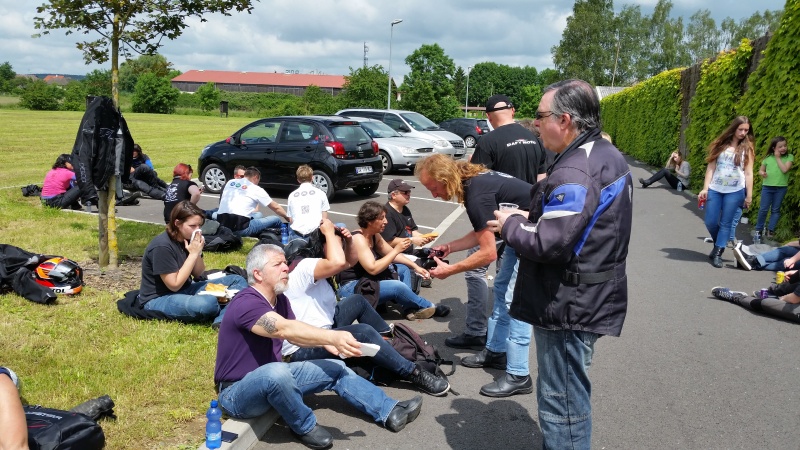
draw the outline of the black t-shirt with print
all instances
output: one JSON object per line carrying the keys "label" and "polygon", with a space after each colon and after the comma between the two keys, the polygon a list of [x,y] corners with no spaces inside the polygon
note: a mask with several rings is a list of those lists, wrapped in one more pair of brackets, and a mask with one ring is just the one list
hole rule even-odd
{"label": "black t-shirt with print", "polygon": [[472,178],[463,183],[465,194],[465,207],[474,231],[479,231],[487,227],[487,221],[495,219],[494,211],[499,209],[499,203],[513,203],[525,210],[529,209],[531,201],[531,193],[532,185],[505,173],[489,171]]}
{"label": "black t-shirt with print", "polygon": [[512,123],[497,128],[480,139],[472,156],[470,162],[483,165],[492,170],[505,173],[531,184],[536,184],[538,174],[546,174],[547,166],[547,152],[538,137],[530,131],[517,123]]}

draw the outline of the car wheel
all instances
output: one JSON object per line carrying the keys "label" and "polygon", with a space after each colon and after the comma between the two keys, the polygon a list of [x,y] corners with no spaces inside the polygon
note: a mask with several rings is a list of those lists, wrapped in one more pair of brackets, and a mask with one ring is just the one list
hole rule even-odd
{"label": "car wheel", "polygon": [[205,168],[201,176],[201,180],[205,187],[205,191],[209,193],[216,194],[221,192],[227,181],[227,177],[222,167],[216,164],[211,164]]}
{"label": "car wheel", "polygon": [[312,182],[315,186],[324,192],[329,200],[333,198],[335,190],[333,183],[330,177],[324,172],[319,170],[313,171]]}
{"label": "car wheel", "polygon": [[393,163],[390,156],[385,152],[380,150],[379,154],[381,161],[383,169],[383,174],[387,174],[393,170]]}
{"label": "car wheel", "polygon": [[474,148],[476,144],[476,140],[475,137],[471,136],[466,136],[464,140],[467,148]]}
{"label": "car wheel", "polygon": [[373,184],[366,184],[357,186],[352,189],[357,194],[361,196],[369,196],[374,194],[377,190],[380,184],[377,183]]}

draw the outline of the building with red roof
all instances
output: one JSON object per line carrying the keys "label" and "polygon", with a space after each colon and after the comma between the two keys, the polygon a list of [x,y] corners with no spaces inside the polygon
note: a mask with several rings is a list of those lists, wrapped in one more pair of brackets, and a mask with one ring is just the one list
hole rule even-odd
{"label": "building with red roof", "polygon": [[282,73],[244,72],[201,70],[190,70],[172,79],[171,83],[173,87],[185,92],[196,92],[199,87],[209,82],[213,82],[218,90],[236,92],[284,93],[302,96],[308,86],[314,85],[333,95],[337,95],[342,91],[345,81],[345,77],[341,75],[323,75]]}

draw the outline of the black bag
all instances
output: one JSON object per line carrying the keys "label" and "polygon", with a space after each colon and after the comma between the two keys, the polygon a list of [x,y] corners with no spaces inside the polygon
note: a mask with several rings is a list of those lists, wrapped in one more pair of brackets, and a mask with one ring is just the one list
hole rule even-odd
{"label": "black bag", "polygon": [[238,236],[234,234],[232,230],[222,225],[218,222],[211,220],[207,220],[204,224],[202,230],[205,241],[203,251],[218,252],[235,250],[241,248],[242,244],[242,239]]}
{"label": "black bag", "polygon": [[[406,325],[401,323],[395,323],[393,335],[391,342],[392,347],[405,358],[417,364],[422,368],[431,373],[441,376],[449,376],[454,373],[456,367],[454,361],[441,359],[437,349],[433,345],[428,343],[415,331]],[[449,373],[444,373],[440,366],[444,364],[452,366]]]}
{"label": "black bag", "polygon": [[28,431],[28,445],[31,450],[101,450],[105,445],[105,437],[102,429],[98,423],[85,415],[75,412],[71,412],[37,406],[24,406]]}
{"label": "black bag", "polygon": [[22,195],[26,197],[35,196],[40,196],[42,189],[41,187],[35,184],[31,184],[21,188]]}

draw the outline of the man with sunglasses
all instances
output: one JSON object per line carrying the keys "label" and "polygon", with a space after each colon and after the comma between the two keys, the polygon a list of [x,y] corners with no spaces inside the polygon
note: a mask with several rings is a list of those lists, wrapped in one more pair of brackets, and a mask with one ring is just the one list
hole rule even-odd
{"label": "man with sunglasses", "polygon": [[[433,237],[427,237],[420,233],[410,210],[407,206],[410,202],[411,191],[414,187],[408,184],[403,179],[394,179],[389,183],[388,190],[389,199],[385,206],[387,223],[381,235],[389,245],[394,246],[402,239],[411,238],[412,244],[403,252],[408,255],[412,254],[415,247],[420,247],[432,241]],[[400,279],[416,292],[414,285],[411,281],[412,274],[409,268],[402,264],[397,264],[398,275]],[[425,280],[427,282],[428,287],[431,280]]]}
{"label": "man with sunglasses", "polygon": [[591,405],[592,388],[588,371],[595,355],[595,343],[602,335],[619,336],[625,319],[628,300],[626,265],[632,222],[632,179],[628,164],[620,152],[608,141],[600,137],[600,103],[594,88],[585,81],[572,79],[547,86],[539,104],[535,122],[543,142],[558,154],[545,179],[533,188],[530,213],[519,211],[495,211],[496,220],[487,223],[491,230],[501,232],[503,239],[517,250],[519,257],[518,277],[510,309],[510,316],[532,325],[538,366],[537,399],[544,448],[588,449],[591,445],[592,412]]}

